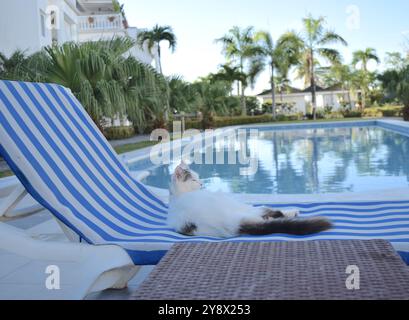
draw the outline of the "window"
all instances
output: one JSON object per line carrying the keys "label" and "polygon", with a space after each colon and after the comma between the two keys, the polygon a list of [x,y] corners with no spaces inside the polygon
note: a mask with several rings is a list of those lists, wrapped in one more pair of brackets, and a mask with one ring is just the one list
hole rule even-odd
{"label": "window", "polygon": [[40,14],[41,34],[44,38],[46,35],[46,18],[44,13],[42,11]]}

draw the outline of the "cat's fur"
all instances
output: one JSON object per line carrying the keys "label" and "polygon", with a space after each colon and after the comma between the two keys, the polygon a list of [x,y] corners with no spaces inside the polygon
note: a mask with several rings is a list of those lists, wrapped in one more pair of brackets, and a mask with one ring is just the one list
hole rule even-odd
{"label": "cat's fur", "polygon": [[173,176],[170,188],[170,202],[168,218],[168,224],[179,233],[190,236],[204,236],[225,238],[243,235],[258,235],[281,234],[304,235],[315,234],[330,229],[332,226],[329,220],[322,218],[300,219],[296,210],[283,212],[264,207],[254,207],[240,202],[226,195],[202,190],[202,184],[197,174],[183,163],[177,167]]}

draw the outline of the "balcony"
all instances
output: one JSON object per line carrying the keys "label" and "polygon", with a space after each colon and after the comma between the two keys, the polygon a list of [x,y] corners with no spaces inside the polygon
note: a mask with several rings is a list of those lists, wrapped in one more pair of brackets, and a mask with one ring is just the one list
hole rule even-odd
{"label": "balcony", "polygon": [[119,30],[124,28],[123,23],[123,18],[121,14],[111,14],[107,15],[100,15],[80,16],[78,19],[78,32],[93,32],[110,31]]}

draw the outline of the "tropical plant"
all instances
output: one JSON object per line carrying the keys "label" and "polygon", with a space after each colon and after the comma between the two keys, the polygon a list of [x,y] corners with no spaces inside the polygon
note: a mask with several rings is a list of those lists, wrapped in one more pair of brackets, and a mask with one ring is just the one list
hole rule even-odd
{"label": "tropical plant", "polygon": [[222,37],[216,40],[217,43],[221,43],[223,47],[223,51],[227,59],[229,64],[239,68],[239,73],[247,75],[246,79],[243,78],[238,81],[238,90],[240,93],[242,108],[242,115],[246,115],[247,112],[245,94],[246,87],[251,83],[254,83],[256,77],[259,73],[262,67],[257,60],[253,59],[261,52],[254,42],[254,27],[248,27],[244,29],[235,26],[230,29],[228,33]]}
{"label": "tropical plant", "polygon": [[271,34],[265,31],[258,31],[255,36],[255,40],[260,49],[258,54],[263,61],[263,63],[269,67],[271,76],[270,80],[272,96],[272,109],[273,119],[276,120],[276,97],[275,92],[276,88],[275,79],[277,73],[281,79],[287,79],[288,77],[289,70],[291,66],[297,64],[302,44],[298,37],[291,33],[287,33],[280,37],[276,44]]}
{"label": "tropical plant", "polygon": [[143,131],[146,125],[146,109],[154,103],[161,103],[161,98],[167,94],[160,85],[165,80],[150,67],[138,61],[127,53],[134,45],[133,41],[127,38],[116,38],[109,41],[89,42],[81,44],[67,43],[59,47],[51,47],[46,49],[50,60],[50,66],[46,74],[47,81],[61,84],[71,89],[83,105],[95,123],[102,129],[102,121],[105,117],[112,118],[127,115],[139,131]]}
{"label": "tropical plant", "polygon": [[402,53],[398,52],[388,52],[386,53],[385,64],[388,70],[395,69],[401,70],[403,69],[407,66],[409,65],[409,54],[406,54],[406,56],[402,55]]}
{"label": "tropical plant", "polygon": [[[371,81],[374,77],[368,69],[368,63],[371,61],[375,61],[376,63],[380,63],[380,60],[376,53],[375,49],[371,48],[366,48],[368,49],[355,51],[353,54],[353,58],[352,63],[357,70],[360,70],[355,77],[359,84],[361,91],[362,99],[361,107],[363,111],[366,106],[367,92],[368,92]],[[360,64],[362,66],[358,69],[357,66]]]}
{"label": "tropical plant", "polygon": [[25,52],[17,50],[8,57],[0,52],[0,78],[10,80],[28,81],[32,81],[39,82],[44,81],[44,72],[48,67],[48,62],[47,58],[46,53],[42,51],[29,56],[26,56]]}
{"label": "tropical plant", "polygon": [[385,91],[386,91],[388,95],[394,97],[404,105],[403,112],[403,116],[405,121],[409,121],[409,66],[407,66],[400,70],[388,70],[383,73],[379,78]]}
{"label": "tropical plant", "polygon": [[367,48],[364,50],[359,50],[354,52],[353,54],[353,58],[352,63],[356,68],[358,64],[361,64],[361,70],[368,71],[368,63],[372,60],[376,62],[376,63],[380,63],[380,60],[376,53],[376,50],[372,48]]}
{"label": "tropical plant", "polygon": [[210,128],[213,124],[213,120],[215,115],[228,115],[230,112],[229,108],[232,102],[228,95],[229,89],[224,81],[213,82],[208,79],[210,78],[203,78],[199,81],[192,84],[197,93],[198,103],[198,111],[202,112],[203,118],[203,129]]}
{"label": "tropical plant", "polygon": [[[239,67],[235,66],[233,66],[233,67],[228,64],[224,64],[218,72],[218,73],[210,75],[211,79],[213,82],[220,81],[224,81],[228,83],[232,88],[234,83],[235,82],[246,82],[247,76],[245,73],[241,72]],[[237,89],[237,96],[240,96],[240,86],[238,86]]]}
{"label": "tropical plant", "polygon": [[335,49],[328,47],[328,45],[339,43],[346,46],[347,42],[339,35],[333,31],[329,30],[325,28],[325,18],[321,17],[316,19],[310,15],[302,20],[304,29],[301,35],[293,34],[293,36],[298,38],[302,45],[301,57],[299,65],[299,75],[303,75],[305,78],[305,82],[310,84],[311,89],[313,113],[313,118],[316,119],[316,112],[317,108],[316,97],[316,67],[319,62],[318,58],[323,58],[331,63],[341,63],[341,54]]}
{"label": "tropical plant", "polygon": [[353,87],[353,72],[349,65],[341,64],[335,64],[326,69],[328,70],[323,77],[324,82],[327,87],[335,86],[336,85],[340,85],[343,90],[348,92],[348,102],[349,108],[353,108],[352,107],[351,91]]}
{"label": "tropical plant", "polygon": [[143,31],[137,35],[137,40],[138,44],[142,49],[146,43],[147,47],[153,57],[157,52],[158,58],[159,71],[163,74],[162,64],[161,59],[161,51],[160,42],[167,41],[169,45],[169,49],[173,52],[176,50],[177,40],[176,36],[173,31],[172,27],[168,26],[159,26],[157,23],[151,30]]}
{"label": "tropical plant", "polygon": [[197,107],[198,100],[197,93],[194,87],[189,83],[185,81],[179,76],[173,76],[168,79],[169,89],[169,101],[170,107],[173,112],[194,112]]}

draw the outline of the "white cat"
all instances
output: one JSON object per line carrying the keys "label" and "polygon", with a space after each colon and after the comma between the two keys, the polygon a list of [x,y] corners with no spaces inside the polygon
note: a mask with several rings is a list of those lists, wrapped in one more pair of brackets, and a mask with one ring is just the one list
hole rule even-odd
{"label": "white cat", "polygon": [[173,176],[170,188],[170,201],[168,217],[168,225],[179,233],[190,236],[203,236],[225,238],[246,235],[266,235],[275,234],[310,235],[327,230],[332,227],[330,221],[324,218],[299,219],[297,210],[283,212],[264,207],[254,207],[240,202],[228,196],[203,190],[198,174],[191,170],[186,164],[183,163],[177,167]]}

